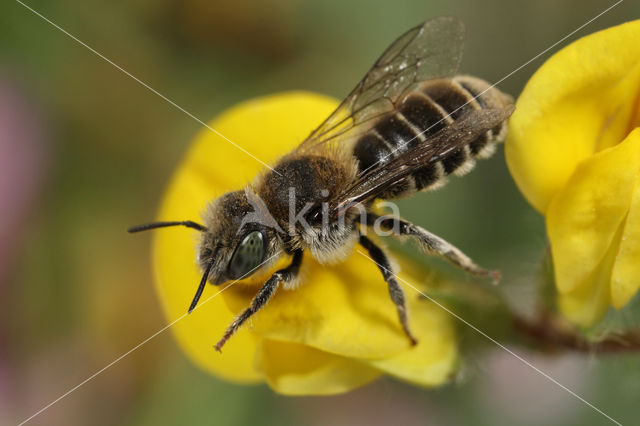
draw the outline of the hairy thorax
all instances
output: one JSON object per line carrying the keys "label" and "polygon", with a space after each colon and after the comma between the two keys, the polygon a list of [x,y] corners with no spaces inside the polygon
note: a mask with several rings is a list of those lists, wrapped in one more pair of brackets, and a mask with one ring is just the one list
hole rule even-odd
{"label": "hairy thorax", "polygon": [[[290,250],[309,248],[313,256],[321,262],[331,262],[342,258],[351,249],[357,238],[354,220],[349,217],[339,221],[330,221],[323,213],[323,205],[326,212],[327,202],[333,197],[345,190],[353,181],[355,174],[353,165],[326,156],[310,155],[291,155],[281,160],[275,167],[260,178],[255,186],[258,194],[285,235],[285,246]],[[310,219],[315,211],[323,219],[319,222]]]}

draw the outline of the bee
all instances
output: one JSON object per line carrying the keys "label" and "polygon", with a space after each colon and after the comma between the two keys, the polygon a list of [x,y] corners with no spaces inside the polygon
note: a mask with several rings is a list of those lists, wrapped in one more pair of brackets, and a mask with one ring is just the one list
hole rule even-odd
{"label": "bee", "polygon": [[155,222],[130,228],[129,233],[171,226],[185,226],[201,232],[197,260],[203,274],[188,312],[195,308],[207,282],[216,285],[245,278],[274,264],[282,256],[291,257],[288,266],[274,272],[257,293],[248,307],[234,319],[215,347],[219,351],[232,335],[273,297],[279,287],[292,288],[296,284],[305,252],[324,264],[339,261],[360,244],[378,266],[397,310],[400,325],[412,345],[418,343],[411,331],[404,294],[393,273],[387,253],[365,234],[366,229],[375,226],[399,237],[409,237],[417,241],[426,252],[441,256],[471,274],[499,279],[499,272],[481,268],[460,250],[443,239],[397,216],[375,214],[373,201],[395,199],[442,186],[450,174],[462,175],[473,169],[476,159],[489,157],[506,131],[506,120],[513,111],[513,99],[481,79],[456,74],[461,57],[464,31],[462,23],[453,17],[438,17],[412,28],[389,46],[369,71],[331,115],[296,148],[260,174],[243,189],[229,192],[211,202],[203,216],[204,225],[193,221]]}

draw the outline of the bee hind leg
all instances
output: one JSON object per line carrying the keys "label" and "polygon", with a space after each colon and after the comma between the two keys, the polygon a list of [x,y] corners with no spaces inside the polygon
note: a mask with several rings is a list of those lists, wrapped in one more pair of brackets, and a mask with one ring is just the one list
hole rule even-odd
{"label": "bee hind leg", "polygon": [[384,251],[366,236],[360,235],[360,243],[368,252],[372,259],[377,265],[382,273],[384,278],[388,285],[390,295],[392,300],[396,306],[402,328],[409,339],[412,345],[416,345],[418,342],[411,332],[409,327],[406,303],[404,293],[397,281],[393,272],[389,261]]}
{"label": "bee hind leg", "polygon": [[477,276],[490,277],[496,285],[500,280],[501,276],[500,271],[485,269],[477,265],[465,254],[455,246],[438,236],[420,227],[400,218],[393,216],[378,216],[368,212],[366,224],[369,226],[373,225],[385,230],[393,232],[396,236],[408,236],[416,239],[424,250],[428,253],[439,255],[464,270]]}
{"label": "bee hind leg", "polygon": [[238,315],[227,329],[220,341],[215,345],[215,349],[219,352],[228,339],[237,331],[244,322],[263,307],[268,302],[275,292],[279,285],[290,281],[296,278],[299,272],[300,266],[302,262],[302,258],[303,250],[294,252],[292,262],[287,267],[277,271],[269,278],[253,299],[249,307],[239,315]]}

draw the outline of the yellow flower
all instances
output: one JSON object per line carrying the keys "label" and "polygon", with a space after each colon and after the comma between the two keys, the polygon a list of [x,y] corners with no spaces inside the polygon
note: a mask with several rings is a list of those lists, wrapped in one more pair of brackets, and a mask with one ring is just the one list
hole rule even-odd
{"label": "yellow flower", "polygon": [[589,35],[571,44],[550,58],[531,78],[516,104],[516,110],[510,121],[506,145],[506,155],[509,168],[519,188],[530,203],[545,216],[553,260],[556,286],[559,294],[559,306],[566,316],[577,324],[585,326],[593,324],[602,318],[610,305],[618,309],[625,306],[640,288],[640,128],[640,19]]}
{"label": "yellow flower", "polygon": [[[389,297],[387,286],[375,264],[360,254],[355,253],[342,264],[335,266],[320,266],[308,254],[303,261],[303,283],[295,290],[280,289],[265,308],[258,312],[225,346],[221,355],[213,347],[234,317],[247,306],[266,276],[251,277],[214,296],[222,288],[208,285],[197,310],[171,327],[182,349],[199,366],[219,377],[240,383],[265,382],[277,392],[285,394],[331,394],[344,392],[368,382],[385,373],[406,381],[425,386],[440,385],[450,377],[456,365],[457,349],[454,328],[446,312],[423,299],[412,288],[404,288],[409,304],[411,326],[420,343],[412,348],[400,327],[395,308]],[[261,160],[271,163],[293,148],[338,105],[336,100],[310,93],[293,92],[248,101],[228,110],[212,122],[211,126]],[[171,180],[160,209],[159,220],[197,219],[207,203],[227,191],[243,188],[262,168],[259,163],[220,137],[205,129],[199,134]],[[157,289],[168,320],[172,322],[186,313],[201,274],[195,262],[196,236],[192,230],[169,228],[156,232],[153,245],[153,259]],[[400,274],[410,283],[419,282],[414,277]]]}

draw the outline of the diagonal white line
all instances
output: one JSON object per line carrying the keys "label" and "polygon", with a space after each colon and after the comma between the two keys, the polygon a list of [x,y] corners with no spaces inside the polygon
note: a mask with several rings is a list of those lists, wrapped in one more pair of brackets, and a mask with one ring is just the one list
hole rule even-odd
{"label": "diagonal white line", "polygon": [[144,87],[170,104],[208,129],[263,165],[273,171],[280,175],[280,173],[239,145],[234,142],[212,127],[176,103],[172,100],[156,90],[146,83],[123,68],[102,54],[79,39],[55,23],[24,3],[20,0],[15,1],[63,33],[107,62],[117,69],[137,82]]}
{"label": "diagonal white line", "polygon": [[380,268],[390,273],[396,278],[429,300],[469,327],[523,363],[582,402],[615,424],[622,426],[621,424],[588,401],[531,363],[521,356],[517,354],[460,316],[443,305],[433,298],[429,296],[413,285],[397,275],[384,266],[377,262],[368,255],[359,249],[356,249],[357,252],[370,260]]}
{"label": "diagonal white line", "polygon": [[[81,382],[73,387],[26,419],[19,423],[18,426],[22,426],[55,404],[69,395],[76,390],[102,373],[106,370],[120,361],[154,338],[162,333],[178,322],[187,317],[190,313],[185,313],[138,344]],[[196,306],[192,312],[198,309],[209,301],[252,273],[282,253],[278,252],[273,255],[255,267],[242,277],[230,283],[222,289],[206,299],[197,306]]]}

